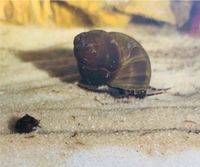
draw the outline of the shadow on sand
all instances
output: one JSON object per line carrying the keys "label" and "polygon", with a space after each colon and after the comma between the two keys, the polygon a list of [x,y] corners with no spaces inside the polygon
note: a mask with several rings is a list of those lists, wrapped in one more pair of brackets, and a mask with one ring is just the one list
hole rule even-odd
{"label": "shadow on sand", "polygon": [[34,64],[39,69],[47,71],[50,76],[54,77],[58,77],[61,81],[66,82],[72,83],[78,81],[79,79],[79,75],[76,63],[75,56],[74,58],[72,49],[62,48],[46,48],[46,49],[27,51],[15,51],[16,56],[21,60],[25,62],[30,62]]}

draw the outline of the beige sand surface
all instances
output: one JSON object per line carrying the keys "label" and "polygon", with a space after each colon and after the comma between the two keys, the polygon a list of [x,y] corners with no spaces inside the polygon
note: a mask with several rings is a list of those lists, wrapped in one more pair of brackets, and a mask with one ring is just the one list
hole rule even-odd
{"label": "beige sand surface", "polygon": [[[74,35],[87,29],[44,29],[33,27],[0,27],[0,33],[0,150],[0,166],[33,166],[56,166],[67,159],[76,152],[80,150],[105,146],[117,146],[129,148],[133,148],[150,156],[164,154],[169,154],[190,149],[200,149],[200,39],[196,37],[191,37],[167,28],[146,30],[142,27],[129,27],[125,29],[116,29],[108,28],[105,30],[121,31],[133,36],[142,44],[149,54],[152,64],[152,76],[151,85],[160,88],[172,87],[166,94],[164,94],[145,98],[141,100],[133,98],[125,99],[116,99],[106,94],[98,94],[94,92],[90,92],[78,87],[78,75],[75,62],[72,51]],[[37,131],[30,134],[16,134],[11,131],[12,124],[15,119],[25,114],[29,114],[41,120],[40,124],[42,128]]]}

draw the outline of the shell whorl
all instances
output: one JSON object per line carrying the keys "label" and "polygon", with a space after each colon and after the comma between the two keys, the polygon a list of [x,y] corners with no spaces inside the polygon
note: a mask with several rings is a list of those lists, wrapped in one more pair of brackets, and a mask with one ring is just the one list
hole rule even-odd
{"label": "shell whorl", "polygon": [[123,85],[123,88],[126,89],[130,90],[135,89],[147,89],[149,86],[150,81],[151,77],[151,67],[150,60],[146,52],[142,46],[133,38],[129,36],[122,33],[116,32],[110,32],[109,34],[115,39],[118,44],[120,52],[121,66],[120,71],[119,69],[118,73],[115,78],[110,84],[111,86],[116,87],[120,87],[120,85]]}

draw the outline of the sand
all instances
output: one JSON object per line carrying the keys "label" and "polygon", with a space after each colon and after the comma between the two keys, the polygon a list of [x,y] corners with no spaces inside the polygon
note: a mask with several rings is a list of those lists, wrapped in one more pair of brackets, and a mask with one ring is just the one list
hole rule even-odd
{"label": "sand", "polygon": [[[0,28],[0,141],[0,162],[2,167],[13,166],[71,166],[79,166],[71,159],[75,154],[80,155],[80,151],[85,155],[98,155],[99,151],[90,153],[85,153],[84,150],[92,150],[100,148],[105,148],[102,153],[108,153],[112,148],[127,149],[133,150],[143,156],[152,157],[170,156],[176,153],[181,153],[190,150],[200,150],[200,38],[179,33],[172,29],[167,27],[159,28],[147,28],[135,26],[130,26],[123,29],[105,28],[105,30],[124,32],[136,38],[144,47],[147,51],[150,57],[152,66],[152,73],[151,86],[159,88],[171,88],[167,93],[160,95],[152,96],[141,100],[133,98],[125,99],[115,99],[107,94],[100,94],[82,89],[77,85],[79,77],[72,51],[73,47],[73,37],[79,33],[88,29],[63,29],[53,28],[49,29],[34,27],[16,27],[6,26]],[[35,132],[28,134],[17,134],[12,131],[13,124],[17,118],[21,117],[26,114],[29,114],[40,120],[41,127]],[[127,155],[122,151],[120,155]],[[109,155],[115,157],[115,154],[107,154]],[[80,160],[84,157],[78,156]]]}

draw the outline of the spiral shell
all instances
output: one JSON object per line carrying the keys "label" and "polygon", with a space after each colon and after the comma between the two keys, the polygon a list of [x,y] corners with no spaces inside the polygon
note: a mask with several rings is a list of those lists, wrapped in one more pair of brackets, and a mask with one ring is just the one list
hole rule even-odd
{"label": "spiral shell", "polygon": [[122,33],[116,32],[108,32],[101,30],[93,30],[91,31],[82,33],[76,36],[74,40],[74,54],[76,58],[78,67],[80,73],[81,79],[81,83],[85,84],[89,88],[93,86],[97,87],[103,85],[107,85],[110,87],[124,91],[132,92],[137,90],[146,90],[149,86],[151,75],[151,66],[149,58],[146,52],[140,44],[136,40],[129,36]]}
{"label": "spiral shell", "polygon": [[151,67],[150,60],[146,52],[143,48],[136,40],[129,36],[122,33],[116,32],[110,32],[109,34],[118,44],[118,45],[120,52],[121,65],[119,66],[121,67],[117,74],[115,78],[110,84],[111,86],[116,87],[117,87],[129,90],[142,89],[146,89],[150,86],[149,85],[151,77]]}

